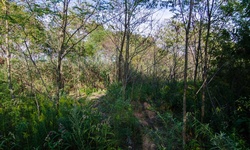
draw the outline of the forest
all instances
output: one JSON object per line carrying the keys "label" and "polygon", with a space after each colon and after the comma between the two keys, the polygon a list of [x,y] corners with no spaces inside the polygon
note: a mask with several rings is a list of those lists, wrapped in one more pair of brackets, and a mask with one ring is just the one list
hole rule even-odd
{"label": "forest", "polygon": [[250,150],[250,42],[250,0],[244,0],[0,0],[0,11],[0,150],[65,150],[177,150],[181,149],[190,150]]}

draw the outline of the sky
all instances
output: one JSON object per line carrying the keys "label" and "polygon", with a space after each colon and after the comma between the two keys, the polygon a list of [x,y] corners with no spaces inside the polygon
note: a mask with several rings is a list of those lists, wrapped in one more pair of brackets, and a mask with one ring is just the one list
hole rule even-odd
{"label": "sky", "polygon": [[[159,9],[161,8],[155,8],[157,9],[152,9],[153,14],[151,20],[152,18],[153,22],[150,26],[149,23],[147,23],[140,25],[139,29],[138,27],[138,32],[136,33],[143,34],[147,35],[151,33],[153,34],[152,31],[154,32],[155,31],[161,27],[165,20],[166,20],[172,17],[173,16],[172,12],[168,11],[170,10],[166,8]],[[85,1],[90,2],[90,3],[94,0],[71,0],[70,3],[71,4],[73,5],[80,1],[80,2]],[[36,1],[43,2],[48,1],[46,0],[38,0]]]}
{"label": "sky", "polygon": [[168,10],[170,9],[157,9],[159,10],[155,10],[154,9],[155,13],[153,13],[152,18],[153,21],[152,26],[151,28],[146,28],[146,27],[148,24],[149,23],[143,24],[140,26],[140,34],[144,35],[155,34],[159,28],[161,28],[164,23],[167,19],[170,19],[173,15],[173,13]]}
{"label": "sky", "polygon": [[154,19],[163,21],[167,19],[170,19],[173,15],[173,13],[168,10],[170,9],[162,9],[158,11],[153,15]]}

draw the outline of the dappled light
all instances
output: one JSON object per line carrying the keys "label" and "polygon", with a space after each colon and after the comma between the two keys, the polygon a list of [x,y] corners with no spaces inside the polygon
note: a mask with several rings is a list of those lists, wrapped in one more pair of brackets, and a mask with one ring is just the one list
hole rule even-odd
{"label": "dappled light", "polygon": [[0,150],[65,150],[177,150],[181,149],[192,150],[214,149],[223,150],[250,150],[250,49],[249,45],[250,37],[250,2],[243,0],[232,1],[218,0],[192,0],[188,1],[164,0],[59,0],[45,1],[1,0],[0,6]]}

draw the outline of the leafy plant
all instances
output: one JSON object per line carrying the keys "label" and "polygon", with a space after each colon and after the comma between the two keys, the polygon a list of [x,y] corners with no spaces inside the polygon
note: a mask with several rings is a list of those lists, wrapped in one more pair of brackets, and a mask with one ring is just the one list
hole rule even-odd
{"label": "leafy plant", "polygon": [[157,116],[157,122],[156,129],[150,129],[149,128],[151,137],[153,137],[154,141],[159,149],[163,150],[168,149],[179,149],[181,146],[182,142],[182,138],[181,134],[182,130],[182,122],[179,121],[175,118],[174,118],[172,114],[168,112],[163,113],[165,114],[160,114],[158,111]]}
{"label": "leafy plant", "polygon": [[0,150],[12,149],[16,149],[17,147],[17,149],[21,147],[16,140],[16,136],[11,132],[9,132],[7,136],[1,135],[0,133]]}
{"label": "leafy plant", "polygon": [[74,145],[79,149],[108,149],[114,147],[116,140],[110,126],[109,119],[104,119],[99,112],[96,111],[91,108],[91,106],[86,106],[82,108],[79,108],[75,107],[70,113],[69,118],[71,125],[71,135],[74,142]]}
{"label": "leafy plant", "polygon": [[223,132],[215,133],[213,130],[209,125],[210,124],[204,124],[199,121],[194,117],[191,115],[189,115],[189,122],[191,126],[194,130],[195,134],[194,133],[195,137],[194,138],[190,140],[188,147],[191,148],[207,148],[212,149],[225,150],[230,149],[228,150],[241,149],[248,149],[243,145],[245,145],[243,141],[236,136],[235,134],[230,134],[233,136],[228,136],[231,135]]}
{"label": "leafy plant", "polygon": [[58,149],[63,149],[65,150],[70,148],[71,146],[69,142],[71,141],[68,139],[72,138],[70,137],[70,133],[66,130],[62,124],[59,124],[59,128],[57,132],[55,131],[50,131],[47,135],[45,139],[45,143],[44,143],[43,147],[51,150]]}
{"label": "leafy plant", "polygon": [[136,142],[140,143],[141,135],[139,128],[139,123],[137,119],[134,115],[132,107],[130,103],[130,100],[126,100],[122,98],[121,89],[121,84],[117,83],[115,83],[110,86],[107,92],[107,94],[102,101],[99,106],[99,110],[106,116],[109,116],[109,120],[111,128],[114,135],[114,138],[117,139],[116,147],[125,148],[127,148],[132,145],[136,145],[132,142]]}

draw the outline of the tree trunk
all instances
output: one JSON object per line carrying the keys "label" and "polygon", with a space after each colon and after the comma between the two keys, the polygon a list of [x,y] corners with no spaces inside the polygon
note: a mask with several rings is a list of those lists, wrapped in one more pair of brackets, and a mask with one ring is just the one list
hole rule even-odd
{"label": "tree trunk", "polygon": [[121,49],[120,47],[119,54],[117,67],[118,73],[117,72],[118,77],[117,78],[119,83],[122,79],[122,69],[123,55],[123,46],[124,42],[122,39]]}
{"label": "tree trunk", "polygon": [[207,0],[207,17],[208,15],[207,31],[205,44],[204,53],[204,60],[203,81],[202,94],[202,98],[201,115],[201,122],[205,121],[204,120],[205,114],[205,104],[206,96],[207,80],[207,71],[208,55],[208,45],[210,33],[211,21],[211,12],[213,8],[214,0],[212,2],[211,11],[210,8],[210,2],[211,1]]}
{"label": "tree trunk", "polygon": [[[121,45],[120,50],[118,50],[119,55],[118,60],[118,65],[117,67],[118,71],[117,75],[118,73],[118,82],[121,82],[122,81],[123,69],[123,64],[122,66],[123,62],[123,51],[126,35],[126,23],[125,23],[125,27],[123,35],[121,41]],[[125,22],[126,22],[126,16],[125,18]]]}
{"label": "tree trunk", "polygon": [[124,79],[125,73],[123,72],[125,72],[124,68],[125,64],[121,63],[123,62],[123,53],[124,45],[126,40],[127,34],[127,22],[128,18],[127,14],[128,16],[127,11],[127,0],[125,0],[124,4],[125,8],[124,13],[125,16],[124,21],[124,29],[121,41],[121,44],[119,52],[118,69],[117,67],[118,71],[118,81],[124,83]]}
{"label": "tree trunk", "polygon": [[[188,62],[188,52],[189,40],[189,36],[191,20],[191,16],[193,8],[193,0],[191,0],[190,3],[189,14],[187,22],[187,26],[185,26],[185,33],[186,31],[185,40],[185,57],[184,74],[184,84],[183,101],[183,129],[182,133],[183,139],[183,149],[185,149],[186,143],[186,129],[187,123],[186,108],[187,92],[187,86],[188,88],[187,82],[187,78]],[[182,16],[183,16],[184,19],[183,11],[183,8],[181,7]],[[183,19],[183,23],[185,23],[185,20]]]}
{"label": "tree trunk", "polygon": [[125,53],[124,70],[123,81],[123,92],[125,99],[126,93],[126,88],[128,79],[129,71],[129,57],[130,41],[130,14],[128,6],[128,4],[127,0],[125,0],[125,25],[126,45]]}
{"label": "tree trunk", "polygon": [[197,76],[198,72],[197,74],[198,70],[199,61],[199,57],[201,50],[201,45],[202,31],[202,25],[203,25],[202,21],[203,17],[201,17],[200,20],[199,26],[198,41],[198,45],[196,54],[195,58],[196,56],[195,60],[195,64],[194,77],[194,84],[196,87],[197,82],[196,84],[197,80]]}
{"label": "tree trunk", "polygon": [[60,108],[59,107],[59,103],[60,95],[62,91],[61,90],[63,89],[62,84],[62,72],[61,74],[62,68],[62,62],[61,55],[58,54],[57,65],[57,70],[56,68],[57,74],[57,80],[56,78],[57,88],[56,99],[55,103],[56,105],[56,109]]}
{"label": "tree trunk", "polygon": [[5,50],[6,56],[7,72],[8,88],[10,92],[11,99],[14,99],[14,95],[13,91],[11,70],[11,55],[9,41],[9,23],[7,17],[8,19],[9,11],[8,13],[9,7],[9,2],[7,1],[5,1],[4,5],[5,5],[4,9],[5,9],[6,20],[5,21],[6,32],[5,37]]}
{"label": "tree trunk", "polygon": [[58,45],[58,53],[57,62],[56,75],[57,73],[56,79],[57,87],[55,103],[57,112],[58,112],[59,106],[59,102],[61,93],[63,93],[64,83],[63,85],[62,68],[62,62],[63,56],[65,49],[66,30],[68,19],[67,21],[68,15],[68,8],[69,2],[68,0],[64,0],[63,12],[62,15],[63,17],[61,29],[62,29],[59,36],[60,39]]}

